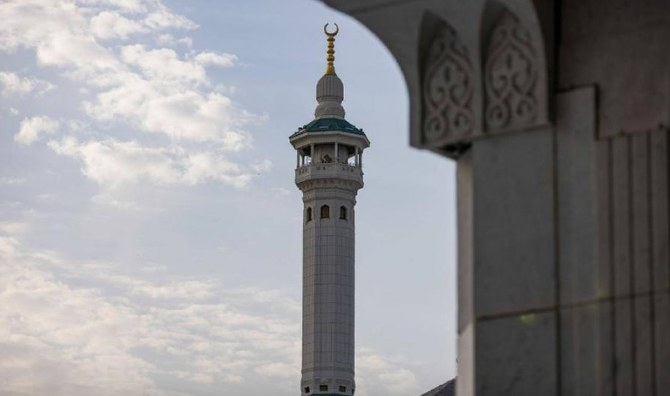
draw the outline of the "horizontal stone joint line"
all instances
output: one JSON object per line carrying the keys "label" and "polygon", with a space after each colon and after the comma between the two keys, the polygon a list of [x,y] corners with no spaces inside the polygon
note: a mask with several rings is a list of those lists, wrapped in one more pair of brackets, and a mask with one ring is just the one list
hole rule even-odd
{"label": "horizontal stone joint line", "polygon": [[670,295],[670,287],[669,289],[636,293],[630,293],[618,296],[600,297],[579,302],[567,303],[558,305],[554,305],[546,307],[525,309],[524,310],[508,311],[503,313],[482,315],[476,317],[477,322],[481,322],[493,320],[520,316],[530,314],[540,314],[559,311],[559,310],[581,308],[592,305],[596,305],[608,302],[612,302],[630,300],[647,297],[650,298],[666,295]]}

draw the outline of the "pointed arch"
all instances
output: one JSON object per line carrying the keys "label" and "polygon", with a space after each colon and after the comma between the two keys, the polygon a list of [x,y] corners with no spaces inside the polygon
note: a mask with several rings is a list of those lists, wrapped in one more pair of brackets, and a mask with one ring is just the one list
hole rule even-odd
{"label": "pointed arch", "polygon": [[343,205],[343,206],[340,207],[339,215],[339,219],[343,220],[347,220],[348,216],[347,209],[347,207]]}
{"label": "pointed arch", "polygon": [[421,36],[420,60],[422,75],[422,118],[421,135],[423,144],[430,147],[439,148],[471,136],[475,128],[475,117],[473,109],[474,83],[472,63],[467,48],[461,41],[455,29],[442,19],[431,13],[427,12],[423,16]]}
{"label": "pointed arch", "polygon": [[326,219],[330,218],[330,209],[328,205],[322,205],[320,209],[320,218],[322,219]]}

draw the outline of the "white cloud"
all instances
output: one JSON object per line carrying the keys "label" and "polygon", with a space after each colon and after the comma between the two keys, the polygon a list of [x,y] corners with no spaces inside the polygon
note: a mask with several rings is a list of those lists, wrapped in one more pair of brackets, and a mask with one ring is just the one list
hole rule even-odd
{"label": "white cloud", "polygon": [[159,285],[142,283],[135,286],[131,289],[133,294],[142,295],[154,299],[174,299],[181,300],[185,299],[194,300],[202,300],[215,296],[215,284],[210,282],[194,281],[180,281]]}
{"label": "white cloud", "polygon": [[91,6],[101,6],[110,7],[116,9],[121,12],[128,13],[141,13],[147,11],[147,6],[151,4],[155,3],[155,1],[149,0],[78,0],[77,2],[82,5]]}
{"label": "white cloud", "polygon": [[[161,281],[144,279],[145,274],[120,273],[113,265],[67,261],[52,253],[28,251],[15,237],[0,237],[0,346],[3,352],[0,356],[0,394],[33,396],[48,394],[56,396],[109,395],[175,395],[153,378],[169,375],[182,382],[178,387],[187,389],[195,384],[207,385],[220,392],[226,384],[259,383],[276,386],[272,378],[284,377],[286,390],[293,389],[299,378],[299,302],[282,297],[272,301],[256,297],[264,293],[256,289],[230,289],[219,284],[214,287],[212,281],[199,279]],[[146,295],[135,293],[139,290],[161,290],[159,301],[145,299]],[[210,290],[208,297],[184,292],[198,287]],[[276,316],[261,315],[268,307],[277,312]]]}
{"label": "white cloud", "polygon": [[0,222],[0,232],[11,235],[20,235],[26,233],[29,228],[29,224],[21,222]]}
{"label": "white cloud", "polygon": [[[223,84],[211,82],[206,70],[208,66],[231,67],[238,61],[235,55],[208,51],[184,55],[171,48],[148,48],[143,44],[127,43],[120,47],[118,41],[150,36],[166,45],[181,44],[191,45],[189,37],[174,40],[173,32],[196,29],[197,24],[165,7],[159,0],[79,0],[75,2],[64,2],[57,0],[14,0],[0,3],[0,12],[6,21],[0,27],[0,51],[11,52],[20,47],[34,51],[36,61],[40,66],[56,70],[71,81],[77,94],[72,96],[76,112],[82,110],[88,119],[62,120],[62,135],[94,133],[95,139],[80,144],[62,136],[49,144],[56,152],[83,161],[83,174],[101,185],[143,182],[190,185],[209,182],[218,182],[236,187],[247,185],[257,164],[265,161],[249,158],[251,166],[222,155],[226,151],[238,151],[250,148],[252,139],[245,127],[262,119],[239,108],[218,88]],[[15,137],[17,142],[28,145],[36,141],[44,134],[57,132],[53,124],[38,125],[40,118],[34,118]],[[26,91],[29,84],[36,85],[40,81],[27,79],[17,81],[14,74],[7,74],[7,86]],[[117,140],[117,131],[130,136],[125,142]],[[128,175],[111,175],[120,169],[129,171]],[[103,155],[100,159],[93,158],[93,152]]]}
{"label": "white cloud", "polygon": [[25,178],[2,176],[4,177],[0,177],[0,185],[11,186],[16,185],[23,184],[27,181],[26,180]]}
{"label": "white cloud", "polygon": [[228,160],[220,154],[209,152],[190,152],[178,146],[162,147],[145,147],[134,141],[123,142],[114,140],[79,142],[75,137],[66,137],[59,141],[49,141],[49,147],[59,154],[77,159],[82,162],[82,173],[95,182],[107,188],[114,188],[124,184],[147,181],[154,183],[172,185],[170,184],[192,185],[212,180],[240,188],[245,187],[253,176],[253,170],[247,170]]}
{"label": "white cloud", "polygon": [[153,11],[148,14],[144,20],[144,23],[151,28],[155,30],[168,29],[175,29],[190,30],[195,29],[199,26],[194,22],[183,16],[173,13],[166,7],[159,3],[157,3]]}
{"label": "white cloud", "polygon": [[137,21],[127,18],[116,12],[103,11],[91,19],[91,31],[96,37],[104,40],[117,38],[126,39],[131,35],[138,33],[147,32],[149,29]]}
{"label": "white cloud", "polygon": [[42,135],[55,133],[59,126],[59,122],[46,116],[34,116],[36,117],[26,118],[21,122],[19,132],[14,135],[14,140],[19,143],[25,145],[29,145],[40,139]]}
{"label": "white cloud", "polygon": [[232,54],[222,53],[224,54],[219,54],[211,52],[201,52],[196,55],[194,59],[199,64],[206,66],[213,65],[211,66],[229,67],[234,65],[238,62],[238,57]]}
{"label": "white cloud", "polygon": [[0,72],[0,92],[3,96],[16,95],[24,95],[34,93],[39,96],[53,89],[55,86],[47,81],[37,79],[30,77],[21,77],[14,72]]}
{"label": "white cloud", "polygon": [[123,47],[121,52],[123,61],[128,64],[138,66],[145,77],[150,80],[173,81],[179,84],[185,84],[192,83],[199,84],[206,83],[207,79],[205,70],[200,64],[186,61],[180,60],[176,52],[171,49],[164,48],[153,50],[146,50],[143,45],[137,44]]}
{"label": "white cloud", "polygon": [[413,372],[403,367],[407,362],[404,360],[395,361],[379,354],[367,348],[361,348],[357,350],[356,361],[356,366],[359,380],[357,380],[357,394],[364,396],[377,393],[371,392],[371,384],[375,384],[375,388],[384,390],[381,394],[391,396],[403,396],[409,394],[419,394],[420,390],[417,381],[416,377]]}
{"label": "white cloud", "polygon": [[156,38],[156,42],[161,45],[181,45],[186,47],[191,48],[193,44],[192,39],[188,37],[175,38],[172,34],[166,33],[161,33]]}

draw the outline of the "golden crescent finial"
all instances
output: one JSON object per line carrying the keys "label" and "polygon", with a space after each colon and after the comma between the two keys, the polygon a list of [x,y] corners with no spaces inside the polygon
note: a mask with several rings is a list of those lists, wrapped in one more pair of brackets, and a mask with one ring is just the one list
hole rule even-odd
{"label": "golden crescent finial", "polygon": [[335,58],[334,55],[335,52],[334,47],[335,36],[339,33],[339,26],[335,23],[335,32],[329,32],[327,28],[329,24],[327,22],[324,26],[324,32],[327,36],[328,45],[327,54],[328,54],[327,59],[327,66],[325,74],[335,74],[334,61]]}
{"label": "golden crescent finial", "polygon": [[336,36],[338,34],[339,30],[337,23],[334,23],[335,27],[335,31],[331,33],[327,31],[327,26],[328,28],[329,23],[326,23],[324,26],[324,32],[327,36],[332,37]]}

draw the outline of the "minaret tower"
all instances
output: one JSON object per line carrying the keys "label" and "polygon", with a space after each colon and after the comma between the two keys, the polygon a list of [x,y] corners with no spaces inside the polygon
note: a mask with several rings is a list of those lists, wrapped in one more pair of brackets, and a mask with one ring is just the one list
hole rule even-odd
{"label": "minaret tower", "polygon": [[363,187],[362,152],[370,143],[363,131],[346,121],[343,107],[344,87],[334,68],[334,41],[339,29],[336,24],[333,33],[329,32],[327,23],[324,28],[328,43],[326,72],[317,83],[315,119],[290,136],[290,142],[297,151],[296,185],[303,193],[303,298],[301,395],[353,395],[355,390],[354,373],[354,304],[355,244],[354,209],[357,191]]}

